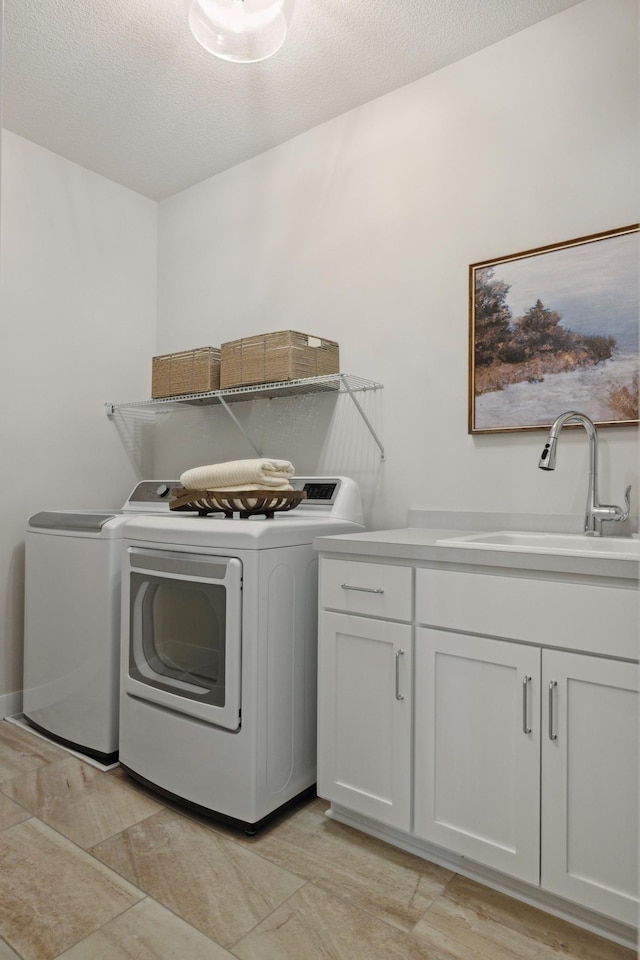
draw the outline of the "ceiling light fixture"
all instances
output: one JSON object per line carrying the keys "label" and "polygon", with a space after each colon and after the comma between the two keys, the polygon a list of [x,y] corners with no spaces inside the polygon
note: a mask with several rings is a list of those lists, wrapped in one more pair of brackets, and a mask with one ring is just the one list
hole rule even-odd
{"label": "ceiling light fixture", "polygon": [[197,41],[209,52],[222,59],[242,63],[256,62],[270,57],[280,49],[285,40],[295,0],[190,0],[188,16],[191,30]]}

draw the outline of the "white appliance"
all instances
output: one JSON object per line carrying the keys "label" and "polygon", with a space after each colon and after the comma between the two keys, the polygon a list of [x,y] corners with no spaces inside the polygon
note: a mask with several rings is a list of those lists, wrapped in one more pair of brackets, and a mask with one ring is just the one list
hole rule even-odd
{"label": "white appliance", "polygon": [[23,714],[32,726],[66,746],[108,764],[117,760],[118,752],[121,544],[124,525],[135,514],[169,514],[169,491],[178,481],[140,481],[120,510],[64,510],[39,512],[29,519],[26,534],[26,573]]}
{"label": "white appliance", "polygon": [[316,770],[317,558],[311,545],[314,537],[363,530],[360,492],[352,479],[340,478],[296,478],[291,485],[307,494],[295,511],[278,513],[273,518],[163,517],[132,518],[124,529],[123,545],[120,761],[124,769],[151,788],[201,811],[219,816],[252,833],[272,814],[314,787]]}

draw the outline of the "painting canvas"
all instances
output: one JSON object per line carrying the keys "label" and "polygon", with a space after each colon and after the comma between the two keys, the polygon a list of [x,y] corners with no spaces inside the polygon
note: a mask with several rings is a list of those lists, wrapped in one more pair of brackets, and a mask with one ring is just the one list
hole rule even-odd
{"label": "painting canvas", "polygon": [[572,408],[587,415],[598,425],[616,426],[638,424],[638,398],[640,310],[640,238],[638,224],[469,266],[470,310],[469,433],[487,433],[548,428],[559,414]]}

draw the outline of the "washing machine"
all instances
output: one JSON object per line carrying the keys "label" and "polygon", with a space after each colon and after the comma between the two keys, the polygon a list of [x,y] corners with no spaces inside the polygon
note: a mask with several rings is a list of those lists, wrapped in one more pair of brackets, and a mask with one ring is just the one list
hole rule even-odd
{"label": "washing machine", "polygon": [[358,532],[363,528],[360,492],[353,479],[343,477],[294,478],[292,485],[306,494],[297,509],[267,517],[137,517],[126,523],[122,541],[122,628],[120,726],[120,762],[125,771],[162,795],[231,822],[251,834],[285,806],[315,788],[316,766],[317,558],[311,543],[317,536]]}
{"label": "washing machine", "polygon": [[140,481],[121,509],[63,510],[39,512],[29,519],[26,534],[26,561],[23,717],[36,729],[65,746],[107,764],[118,759],[121,548],[121,540],[125,524],[133,515],[169,515],[169,493],[177,481]]}

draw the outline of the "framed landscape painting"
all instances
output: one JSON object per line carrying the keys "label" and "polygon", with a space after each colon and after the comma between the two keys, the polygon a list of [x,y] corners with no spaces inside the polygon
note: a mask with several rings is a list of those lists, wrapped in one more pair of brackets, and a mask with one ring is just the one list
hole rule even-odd
{"label": "framed landscape painting", "polygon": [[640,358],[640,224],[633,225],[470,265],[469,272],[470,334],[469,385],[469,432],[473,434],[548,428],[560,413],[572,408],[589,416],[599,426],[637,425]]}

